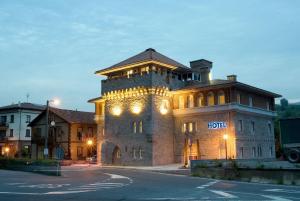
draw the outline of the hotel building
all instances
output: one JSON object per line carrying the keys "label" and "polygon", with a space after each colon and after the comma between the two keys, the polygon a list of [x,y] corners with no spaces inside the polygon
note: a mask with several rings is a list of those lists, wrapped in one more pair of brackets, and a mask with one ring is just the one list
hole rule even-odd
{"label": "hotel building", "polygon": [[97,129],[98,133],[98,160],[103,164],[136,165],[158,165],[174,163],[187,164],[189,159],[222,159],[226,158],[239,159],[263,159],[275,157],[274,132],[274,117],[276,116],[274,99],[281,96],[280,95],[239,82],[235,75],[230,75],[225,79],[211,79],[212,62],[203,59],[190,62],[190,68],[157,52],[150,48],[136,55],[110,67],[98,71],[95,73],[106,77],[101,84],[101,96],[88,101],[95,104]]}

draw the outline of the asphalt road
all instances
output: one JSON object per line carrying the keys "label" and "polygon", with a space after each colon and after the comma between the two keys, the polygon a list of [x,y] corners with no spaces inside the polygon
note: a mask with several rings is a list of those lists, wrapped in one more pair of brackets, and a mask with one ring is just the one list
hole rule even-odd
{"label": "asphalt road", "polygon": [[71,167],[64,169],[62,177],[46,176],[37,174],[12,171],[0,170],[0,201],[54,201],[58,200],[87,201],[105,201],[116,200],[120,201],[149,200],[157,201],[168,200],[192,201],[201,200],[268,200],[280,201],[300,200],[300,187],[280,185],[270,185],[208,179],[167,174],[142,170],[119,169],[113,168],[86,167],[76,168]]}

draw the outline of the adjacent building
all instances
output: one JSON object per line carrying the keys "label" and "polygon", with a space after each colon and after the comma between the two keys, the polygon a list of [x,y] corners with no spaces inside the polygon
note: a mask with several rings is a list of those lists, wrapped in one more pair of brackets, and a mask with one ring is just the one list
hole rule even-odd
{"label": "adjacent building", "polygon": [[[83,160],[96,154],[96,125],[94,119],[94,113],[62,109],[55,108],[49,107],[49,115],[48,119],[49,123],[49,132],[47,138],[47,145],[49,152],[49,158],[55,159],[56,158],[71,160]],[[28,125],[32,127],[32,139],[31,143],[32,149],[31,155],[32,159],[40,159],[44,158],[45,139],[46,133],[46,110],[45,110],[39,115]]]}
{"label": "adjacent building", "polygon": [[[28,103],[17,103],[19,104],[14,104],[6,106],[0,107],[0,155],[7,155],[11,157],[17,156],[24,157],[29,155],[31,148],[31,128],[27,125],[44,110],[45,106],[36,104]],[[7,150],[7,153],[4,151]]]}
{"label": "adjacent building", "polygon": [[211,79],[212,62],[203,59],[190,62],[190,68],[159,53],[150,48],[113,66],[98,71],[95,73],[106,77],[101,84],[101,96],[88,101],[95,104],[96,120],[98,131],[98,159],[103,164],[140,165],[158,165],[174,163],[188,164],[189,159],[262,159],[275,157],[274,132],[274,118],[276,114],[274,110],[274,99],[281,96],[280,95],[239,82],[236,75],[230,75],[225,79]]}

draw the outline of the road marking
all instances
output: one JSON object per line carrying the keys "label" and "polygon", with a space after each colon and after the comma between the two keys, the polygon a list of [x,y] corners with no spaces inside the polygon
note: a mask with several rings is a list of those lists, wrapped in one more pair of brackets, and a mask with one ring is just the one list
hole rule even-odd
{"label": "road marking", "polygon": [[206,184],[204,184],[200,186],[196,187],[196,188],[200,189],[204,189],[205,188],[213,185],[219,182],[217,179],[216,181],[212,181]]}
{"label": "road marking", "polygon": [[271,192],[286,193],[300,193],[300,191],[293,190],[281,189],[267,189],[263,191]]}
{"label": "road marking", "polygon": [[27,183],[5,183],[8,185],[18,185],[25,184]]}
{"label": "road marking", "polygon": [[268,195],[261,195],[264,197],[272,199],[272,201],[292,201],[292,200],[280,197],[276,196]]}
{"label": "road marking", "polygon": [[37,184],[33,185],[20,185],[17,187],[26,188],[49,188],[47,189],[60,188],[66,186],[70,186],[70,184]]}
{"label": "road marking", "polygon": [[174,198],[170,197],[162,197],[160,198],[142,198],[142,200],[181,200],[179,201],[186,200],[195,200],[195,198],[187,197]]}
{"label": "road marking", "polygon": [[233,195],[223,191],[209,190],[214,193],[222,196],[226,198],[237,198],[237,196]]}

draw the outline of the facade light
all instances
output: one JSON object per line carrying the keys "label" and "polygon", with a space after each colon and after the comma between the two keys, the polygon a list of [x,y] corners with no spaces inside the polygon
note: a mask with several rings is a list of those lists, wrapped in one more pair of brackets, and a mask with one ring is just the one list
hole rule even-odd
{"label": "facade light", "polygon": [[6,147],[5,150],[6,153],[8,153],[10,149],[8,148],[10,147]]}
{"label": "facade light", "polygon": [[91,146],[92,144],[93,146],[93,142],[90,138],[87,142],[87,145]]}
{"label": "facade light", "polygon": [[228,135],[226,134],[224,134],[223,137],[224,140],[227,140],[228,139]]}
{"label": "facade light", "polygon": [[139,114],[141,112],[142,108],[140,104],[136,104],[132,106],[131,111],[135,114]]}
{"label": "facade light", "polygon": [[112,114],[116,116],[119,116],[122,112],[121,107],[119,106],[114,106],[112,109]]}
{"label": "facade light", "polygon": [[168,100],[163,100],[160,107],[160,112],[163,116],[164,115],[168,113],[169,106],[169,104]]}

